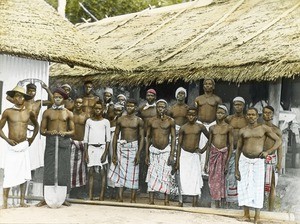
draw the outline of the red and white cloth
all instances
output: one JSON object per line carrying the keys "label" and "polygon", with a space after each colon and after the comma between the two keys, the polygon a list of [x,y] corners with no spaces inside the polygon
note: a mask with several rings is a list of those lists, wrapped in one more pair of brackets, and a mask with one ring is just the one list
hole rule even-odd
{"label": "red and white cloth", "polygon": [[203,181],[201,173],[201,167],[199,155],[198,153],[191,153],[181,149],[180,160],[180,171],[179,169],[181,188],[181,194],[184,195],[201,195],[201,189],[203,186]]}
{"label": "red and white cloth", "polygon": [[246,157],[242,154],[241,154],[239,162],[239,168],[241,180],[238,183],[238,198],[239,206],[246,206],[254,208],[259,208],[259,209],[263,207],[264,193],[264,184],[265,170],[264,159],[256,158],[251,159]]}
{"label": "red and white cloth", "polygon": [[278,179],[278,173],[276,173],[277,158],[276,154],[271,154],[270,156],[269,154],[265,160],[265,192],[270,193],[271,189],[272,175],[274,175],[275,181],[275,186],[277,185]]}
{"label": "red and white cloth", "polygon": [[83,141],[71,140],[71,164],[70,162],[71,170],[71,188],[79,187],[82,186],[86,185],[86,177],[87,179],[86,172],[86,164],[84,160],[84,145]]}
{"label": "red and white cloth", "polygon": [[152,144],[149,148],[150,156],[150,163],[148,169],[146,180],[148,184],[148,190],[149,192],[153,192],[155,191],[163,193],[170,194],[171,178],[171,173],[172,167],[167,165],[168,159],[170,155],[171,148],[169,144],[165,149],[162,150],[155,148]]}
{"label": "red and white cloth", "polygon": [[225,172],[225,166],[228,153],[228,149],[229,148],[225,147],[221,149],[216,148],[213,144],[210,148],[209,161],[209,179],[208,181],[210,190],[211,198],[214,200],[220,200],[225,197],[225,175],[224,170]]}
{"label": "red and white cloth", "polygon": [[138,150],[138,141],[133,141],[135,142],[126,143],[120,144],[122,143],[118,143],[117,148],[117,157],[118,159],[116,167],[113,163],[111,163],[108,174],[108,178],[118,187],[124,187],[132,189],[138,189],[139,185],[139,165],[135,165],[134,162],[135,157]]}

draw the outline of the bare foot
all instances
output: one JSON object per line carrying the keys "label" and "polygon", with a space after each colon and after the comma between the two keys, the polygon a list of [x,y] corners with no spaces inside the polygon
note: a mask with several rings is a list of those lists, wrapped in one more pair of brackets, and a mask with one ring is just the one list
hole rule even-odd
{"label": "bare foot", "polygon": [[123,202],[123,199],[118,199],[118,202]]}
{"label": "bare foot", "polygon": [[67,201],[64,201],[63,205],[68,206],[68,207],[71,206],[71,203]]}
{"label": "bare foot", "polygon": [[44,200],[40,201],[38,204],[34,205],[37,207],[41,207],[46,205],[46,201]]}
{"label": "bare foot", "polygon": [[150,200],[149,203],[149,205],[154,205],[154,201]]}
{"label": "bare foot", "polygon": [[178,205],[178,207],[183,207],[183,203],[181,202],[179,202]]}
{"label": "bare foot", "polygon": [[136,200],[131,200],[130,203],[136,203]]}
{"label": "bare foot", "polygon": [[169,204],[170,206],[169,201],[165,201],[164,204],[165,206],[169,206]]}
{"label": "bare foot", "polygon": [[21,202],[20,205],[20,207],[31,207],[29,205],[23,202]]}
{"label": "bare foot", "polygon": [[7,209],[8,208],[7,204],[3,204],[2,209]]}
{"label": "bare foot", "polygon": [[259,219],[254,219],[254,224],[262,224],[263,222]]}
{"label": "bare foot", "polygon": [[250,222],[251,221],[250,217],[246,216],[244,216],[236,219],[239,221],[246,222]]}

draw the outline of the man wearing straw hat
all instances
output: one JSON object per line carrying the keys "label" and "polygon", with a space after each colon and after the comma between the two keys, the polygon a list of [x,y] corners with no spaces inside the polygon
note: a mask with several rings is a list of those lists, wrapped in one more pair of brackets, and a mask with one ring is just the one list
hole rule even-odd
{"label": "man wearing straw hat", "polygon": [[[65,108],[63,102],[68,96],[65,91],[61,88],[56,88],[53,92],[54,103],[51,108],[47,109],[43,114],[40,131],[42,135],[46,136],[46,146],[44,158],[44,180],[43,182],[45,186],[50,185],[54,185],[55,167],[55,148],[56,136],[58,136],[59,143],[58,156],[58,186],[67,186],[67,192],[69,192],[70,182],[70,167],[71,145],[70,136],[71,138],[74,134],[75,127],[74,129],[73,113]],[[46,205],[46,201],[44,200],[37,204],[38,207]],[[65,200],[64,205],[68,206],[71,204]]]}
{"label": "man wearing straw hat", "polygon": [[[7,95],[13,99],[14,105],[13,107],[5,110],[0,121],[0,135],[8,144],[5,156],[4,172],[3,193],[3,208],[7,208],[7,204],[8,194],[11,187],[15,186],[20,185],[21,192],[21,196],[20,207],[27,207],[24,201],[25,197],[26,181],[31,179],[31,175],[29,151],[28,148],[31,144],[36,136],[38,132],[39,126],[34,113],[30,110],[25,107],[25,100],[28,100],[32,97],[26,94],[24,88],[20,86],[16,86],[13,90],[7,92]],[[27,127],[30,121],[34,126],[33,134],[31,138],[27,138]],[[3,133],[3,128],[7,122],[8,126],[8,137]]]}

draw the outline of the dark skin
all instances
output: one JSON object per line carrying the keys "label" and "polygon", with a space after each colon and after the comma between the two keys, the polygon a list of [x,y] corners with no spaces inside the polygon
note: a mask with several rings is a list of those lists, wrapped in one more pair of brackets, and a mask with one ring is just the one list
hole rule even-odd
{"label": "dark skin", "polygon": [[[179,131],[179,136],[177,150],[177,156],[175,170],[180,170],[180,163],[181,149],[191,153],[202,153],[205,151],[199,149],[199,144],[200,136],[202,133],[206,136],[208,137],[208,132],[204,125],[202,124],[196,123],[197,117],[197,111],[190,108],[187,112],[187,118],[188,122],[181,127]],[[193,200],[192,205],[193,207],[197,206],[198,196],[193,196]],[[183,206],[183,202],[179,202],[179,206],[181,207]]]}
{"label": "dark skin", "polygon": [[93,90],[93,84],[91,83],[86,83],[84,86],[85,94],[84,92],[83,101],[83,111],[87,113],[90,117],[94,106],[99,99],[99,97],[94,95]]}
{"label": "dark skin", "polygon": [[[103,114],[103,105],[98,103],[94,105],[93,117],[90,118],[95,121],[99,121],[104,119]],[[106,179],[107,173],[106,169],[102,168],[100,171],[101,183],[100,195],[99,200],[102,201],[104,200],[104,196],[106,184]],[[92,166],[89,170],[89,200],[93,200],[93,191],[94,179],[94,175],[95,171],[93,167]],[[110,147],[110,142],[106,142],[105,149],[105,150],[101,157],[101,163],[103,163],[105,162],[108,155],[109,145]],[[88,147],[88,143],[84,143],[85,153],[86,162],[89,163]]]}
{"label": "dark skin", "polygon": [[[103,98],[104,100],[106,112],[104,115],[104,117],[110,121],[114,119],[115,116],[114,111],[114,106],[112,102],[111,104],[112,100],[112,94],[108,92],[104,92]],[[106,108],[106,104],[107,104],[110,103],[108,106],[108,108]]]}
{"label": "dark skin", "polygon": [[68,99],[64,100],[64,102],[65,108],[71,111],[73,111],[74,107],[74,101],[70,98],[70,94],[71,90],[69,87],[65,86],[61,88],[63,88],[64,89],[68,96]]}
{"label": "dark skin", "polygon": [[[271,128],[264,124],[258,124],[257,121],[259,116],[256,110],[251,108],[252,109],[248,109],[246,116],[248,121],[248,125],[240,130],[239,135],[236,155],[236,171],[235,175],[237,180],[240,181],[242,177],[240,176],[239,165],[239,161],[241,153],[248,158],[266,158],[266,156],[274,152],[282,143],[281,139],[273,132]],[[249,207],[244,206],[244,215],[241,220],[250,221]],[[273,140],[274,144],[268,149],[264,151],[264,144],[267,137]],[[255,208],[255,212],[254,223],[261,223],[260,218],[260,209]]]}
{"label": "dark skin", "polygon": [[[217,121],[216,119],[217,124],[210,127],[209,132],[209,137],[207,150],[205,166],[205,173],[208,173],[208,166],[210,151],[210,146],[213,145],[217,148],[220,149],[225,148],[223,147],[228,147],[228,152],[226,160],[225,168],[224,173],[226,175],[228,171],[228,166],[231,155],[233,148],[233,128],[225,122],[226,114],[227,113],[224,109],[220,108],[218,108],[216,114]],[[215,201],[217,209],[218,208],[220,207],[220,201]]]}
{"label": "dark skin", "polygon": [[[166,148],[170,144],[169,139],[171,135],[171,148],[170,155],[168,161],[168,165],[171,166],[174,162],[175,135],[175,124],[174,120],[170,117],[166,115],[167,105],[163,102],[159,102],[156,106],[157,116],[150,119],[148,123],[146,137],[146,156],[145,161],[148,166],[149,164],[149,148],[151,144],[156,148],[162,150]],[[154,204],[154,192],[149,192],[149,204]],[[165,200],[164,204],[169,206],[169,195],[165,193]]]}
{"label": "dark skin", "polygon": [[75,131],[74,135],[72,138],[73,140],[82,141],[83,141],[84,137],[85,123],[88,118],[88,116],[82,109],[83,100],[82,98],[78,98],[75,100],[73,114]]}
{"label": "dark skin", "polygon": [[209,79],[205,79],[203,83],[204,94],[199,96],[195,99],[195,105],[198,109],[198,120],[199,120],[204,123],[209,123],[213,122],[216,118],[216,115],[217,105],[222,103],[222,102],[221,98],[214,94],[213,93],[215,86],[213,80]]}
{"label": "dark skin", "polygon": [[[75,133],[74,119],[73,114],[72,112],[65,108],[61,110],[55,110],[52,108],[48,108],[43,114],[40,131],[42,135],[46,136],[54,136],[56,135],[64,137],[73,137]],[[54,104],[57,106],[61,106],[63,103],[63,96],[59,93],[55,92],[53,95],[54,100]],[[47,204],[46,203],[46,202],[47,201],[43,200],[35,206],[40,207]],[[65,201],[62,205],[70,206],[69,202]]]}
{"label": "dark skin", "polygon": [[[145,105],[139,109],[139,116],[143,119],[144,123],[144,130],[145,134],[146,134],[148,122],[151,118],[156,116],[156,107],[149,107],[148,109],[144,110]],[[156,95],[152,93],[147,93],[146,95],[146,99],[149,105],[151,105],[155,103],[156,99]]]}
{"label": "dark skin", "polygon": [[[275,134],[281,139],[282,139],[282,133],[280,129],[275,125],[272,122],[274,113],[273,112],[273,111],[268,108],[264,108],[263,111],[263,116],[264,124],[265,124],[270,127]],[[268,206],[269,211],[273,211],[275,207],[275,199],[276,195],[275,186],[275,175],[274,171],[272,171],[271,188],[268,200],[269,202]],[[277,152],[277,163],[276,168],[278,172],[280,172],[282,167],[281,163],[282,163],[283,152],[282,149],[282,145],[280,145],[275,151],[270,154],[275,154],[276,150]],[[274,140],[271,139],[267,137],[266,142],[265,140],[264,150],[269,148],[274,144]]]}
{"label": "dark skin", "polygon": [[[39,129],[39,125],[36,119],[35,115],[32,111],[25,108],[25,99],[23,94],[16,91],[13,98],[12,98],[16,108],[20,108],[20,110],[11,108],[7,109],[3,112],[2,117],[0,121],[0,137],[4,139],[9,145],[14,146],[26,140],[30,143],[28,144],[31,145],[35,138],[37,134]],[[21,196],[20,203],[20,207],[29,207],[25,202],[26,183],[20,184]],[[7,205],[8,196],[10,188],[3,188],[3,208],[6,209]],[[27,127],[30,121],[34,125],[34,129],[32,137],[27,139]],[[3,128],[7,122],[8,126],[8,137],[3,133]]]}
{"label": "dark skin", "polygon": [[[119,138],[120,133],[121,135],[121,139],[127,141],[127,143],[133,142],[138,140],[138,150],[134,159],[134,164],[136,165],[140,163],[140,153],[143,147],[144,143],[144,125],[143,120],[135,115],[136,107],[135,103],[128,102],[127,101],[126,106],[127,115],[122,116],[117,120],[116,125],[115,134],[113,140],[113,157],[112,162],[116,165],[118,160],[117,155],[117,141]],[[131,203],[136,203],[136,189],[132,189],[131,192]],[[119,202],[123,202],[123,187],[119,187]]]}
{"label": "dark skin", "polygon": [[185,100],[186,96],[185,97],[185,92],[182,91],[177,94],[177,100],[176,104],[171,107],[169,111],[169,116],[173,118],[175,122],[175,124],[181,126],[187,123],[187,116],[188,106],[189,105],[185,104]]}

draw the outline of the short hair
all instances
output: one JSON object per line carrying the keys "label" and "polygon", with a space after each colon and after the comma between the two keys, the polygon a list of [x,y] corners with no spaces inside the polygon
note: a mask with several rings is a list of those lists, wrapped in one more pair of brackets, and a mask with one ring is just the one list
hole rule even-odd
{"label": "short hair", "polygon": [[253,107],[249,107],[247,110],[247,111],[251,110],[255,110],[258,115],[258,111],[257,108]]}
{"label": "short hair", "polygon": [[197,114],[198,110],[197,107],[192,106],[190,107],[189,107],[187,111],[192,111],[190,110],[196,111]]}
{"label": "short hair", "polygon": [[211,80],[214,86],[215,86],[215,82],[214,79],[210,78],[205,78],[203,82],[204,85],[205,81],[210,80]]}
{"label": "short hair", "polygon": [[29,89],[35,89],[36,91],[37,87],[34,83],[30,83],[26,85],[26,88]]}
{"label": "short hair", "polygon": [[131,98],[127,100],[126,103],[126,104],[131,103],[135,105],[137,105],[137,101],[134,99]]}
{"label": "short hair", "polygon": [[268,105],[266,106],[265,107],[264,105],[263,110],[266,109],[268,109],[272,111],[274,114],[274,108],[272,106]]}
{"label": "short hair", "polygon": [[97,104],[101,104],[103,107],[103,102],[100,98],[98,101],[97,100],[94,106],[94,108]]}
{"label": "short hair", "polygon": [[92,84],[94,83],[90,80],[88,80],[84,82],[84,85],[88,84]]}

